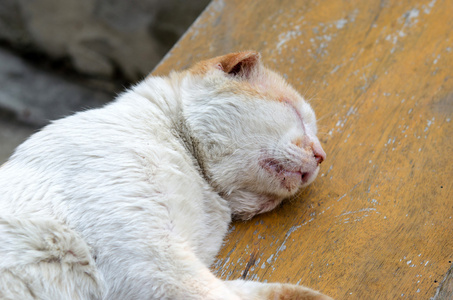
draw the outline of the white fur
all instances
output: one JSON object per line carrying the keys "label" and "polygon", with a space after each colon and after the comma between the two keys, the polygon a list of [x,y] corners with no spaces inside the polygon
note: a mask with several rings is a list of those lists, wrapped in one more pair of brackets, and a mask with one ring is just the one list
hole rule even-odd
{"label": "white fur", "polygon": [[[0,299],[262,299],[288,286],[300,292],[322,295],[302,287],[254,283],[241,281],[221,282],[208,269],[221,245],[232,215],[247,217],[271,209],[283,199],[297,191],[280,188],[278,181],[263,170],[258,163],[264,148],[283,158],[290,165],[308,153],[291,148],[290,140],[296,136],[311,136],[317,144],[315,119],[309,105],[299,99],[300,108],[313,119],[307,126],[311,132],[302,132],[296,117],[287,106],[279,102],[252,98],[248,95],[222,89],[226,84],[243,79],[234,78],[214,68],[207,76],[188,73],[173,73],[169,78],[150,77],[103,108],[86,111],[54,122],[28,139],[0,170]],[[313,174],[313,181],[318,169],[316,165]]]}

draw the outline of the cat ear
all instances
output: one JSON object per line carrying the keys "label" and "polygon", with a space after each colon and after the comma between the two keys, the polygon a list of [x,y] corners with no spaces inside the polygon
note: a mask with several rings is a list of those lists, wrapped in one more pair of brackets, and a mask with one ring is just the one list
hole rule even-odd
{"label": "cat ear", "polygon": [[216,67],[226,73],[233,76],[239,76],[249,78],[260,62],[260,53],[253,51],[244,51],[242,52],[232,53],[217,58],[216,60],[217,62]]}

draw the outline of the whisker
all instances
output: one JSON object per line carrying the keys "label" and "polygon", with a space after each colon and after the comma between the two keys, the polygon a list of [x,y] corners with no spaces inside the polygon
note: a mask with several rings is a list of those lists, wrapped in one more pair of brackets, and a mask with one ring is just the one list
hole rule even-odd
{"label": "whisker", "polygon": [[314,95],[306,99],[306,102],[310,103],[314,100],[318,100],[322,99],[317,97],[317,93],[314,94]]}
{"label": "whisker", "polygon": [[318,136],[321,136],[330,135],[328,132],[318,132]]}
{"label": "whisker", "polygon": [[317,122],[319,122],[323,120],[327,117],[329,117],[335,114],[335,112],[331,112],[327,113],[322,116],[318,118],[317,117]]}

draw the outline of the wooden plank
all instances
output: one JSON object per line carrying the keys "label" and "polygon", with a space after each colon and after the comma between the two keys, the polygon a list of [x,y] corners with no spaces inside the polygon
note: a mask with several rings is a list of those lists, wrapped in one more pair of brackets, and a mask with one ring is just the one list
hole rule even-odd
{"label": "wooden plank", "polygon": [[453,80],[453,0],[429,0],[375,1],[310,0],[302,1],[278,0],[258,1],[232,0],[226,1],[214,0],[201,16],[155,70],[153,74],[164,74],[173,69],[184,68],[201,59],[239,50],[252,49],[260,51],[266,64],[284,75],[311,103],[318,115],[321,139],[327,158],[315,183],[275,211],[255,218],[249,222],[235,222],[213,269],[221,278],[232,279],[240,277],[253,251],[257,250],[257,257],[246,278],[264,281],[278,281],[304,284],[340,299],[427,299],[434,296],[453,259],[452,144]]}

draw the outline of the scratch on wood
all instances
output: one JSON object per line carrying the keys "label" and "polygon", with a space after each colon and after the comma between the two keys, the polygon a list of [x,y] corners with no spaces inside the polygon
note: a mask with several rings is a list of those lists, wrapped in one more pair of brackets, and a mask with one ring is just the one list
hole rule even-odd
{"label": "scratch on wood", "polygon": [[258,249],[257,251],[256,247],[250,255],[250,257],[247,263],[242,275],[241,274],[241,279],[245,280],[248,272],[252,265],[253,266],[255,263],[256,259],[258,255]]}

